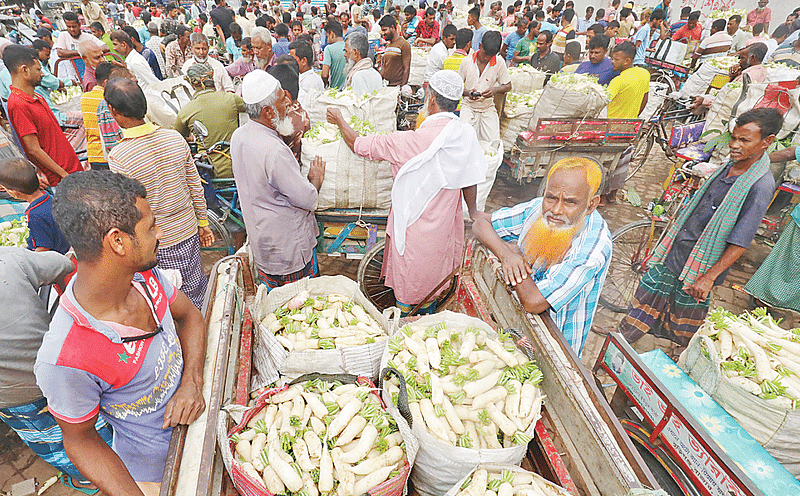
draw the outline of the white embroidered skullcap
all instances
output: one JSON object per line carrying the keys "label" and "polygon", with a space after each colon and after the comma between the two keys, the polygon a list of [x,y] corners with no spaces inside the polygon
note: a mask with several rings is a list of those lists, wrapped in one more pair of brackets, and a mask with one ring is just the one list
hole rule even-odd
{"label": "white embroidered skullcap", "polygon": [[245,104],[255,104],[263,101],[269,96],[273,95],[280,86],[279,82],[276,78],[264,71],[257,69],[245,75],[242,81],[242,97]]}
{"label": "white embroidered skullcap", "polygon": [[464,82],[457,72],[450,70],[440,70],[431,77],[429,84],[430,88],[440,95],[450,100],[458,101],[462,96],[464,89]]}

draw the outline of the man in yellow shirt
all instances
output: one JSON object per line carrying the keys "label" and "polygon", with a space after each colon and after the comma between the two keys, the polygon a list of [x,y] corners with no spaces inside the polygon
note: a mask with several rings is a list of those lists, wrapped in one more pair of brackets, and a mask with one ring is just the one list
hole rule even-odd
{"label": "man in yellow shirt", "polygon": [[104,99],[104,86],[109,78],[114,65],[107,62],[101,62],[95,69],[96,84],[92,89],[81,96],[80,105],[83,118],[87,141],[87,152],[89,165],[92,170],[102,169],[107,170],[109,169],[107,158],[104,153],[98,121],[97,110],[99,105]]}
{"label": "man in yellow shirt", "polygon": [[623,42],[615,47],[612,56],[613,69],[621,73],[609,83],[608,90],[611,100],[607,108],[607,115],[609,119],[636,119],[645,106],[649,89],[650,73],[646,69],[639,67],[633,67],[633,59],[636,53],[636,49],[632,42]]}
{"label": "man in yellow shirt", "polygon": [[[646,69],[633,66],[633,60],[636,54],[636,46],[630,42],[623,42],[614,48],[612,58],[613,70],[621,72],[618,76],[612,79],[608,86],[608,91],[611,101],[607,108],[607,118],[612,119],[636,119],[646,105],[649,89],[650,73]],[[616,203],[616,191],[624,186],[633,149],[629,147],[620,159],[616,168],[607,182],[606,191],[601,197],[601,205]]]}
{"label": "man in yellow shirt", "polygon": [[466,57],[470,50],[473,31],[467,28],[463,28],[456,32],[455,49],[454,53],[446,58],[443,64],[443,70],[452,70],[458,72],[462,61]]}

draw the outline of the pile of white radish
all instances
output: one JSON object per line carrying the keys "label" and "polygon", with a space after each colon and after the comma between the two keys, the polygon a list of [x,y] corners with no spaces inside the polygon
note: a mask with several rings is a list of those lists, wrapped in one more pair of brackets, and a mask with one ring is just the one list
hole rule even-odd
{"label": "pile of white radish", "polygon": [[[711,337],[721,362],[721,369],[729,380],[755,395],[780,403],[783,408],[797,408],[800,397],[800,329],[784,330],[762,308],[737,316],[719,307],[710,313],[697,333]],[[711,351],[704,349],[705,354]]]}
{"label": "pile of white radish", "polygon": [[359,305],[355,303],[347,296],[335,294],[313,298],[309,296],[309,292],[304,290],[279,309],[266,315],[262,323],[288,351],[299,351],[323,349],[333,349],[372,343],[388,338],[385,330]]}
{"label": "pile of white radish", "polygon": [[[526,432],[539,414],[543,397],[538,387],[542,375],[535,363],[517,349],[512,338],[502,333],[497,337],[490,336],[485,330],[470,326],[462,331],[450,331],[445,321],[431,327],[406,325],[388,341],[389,359],[386,366],[397,369],[405,378],[409,405],[415,424],[423,426],[441,442],[460,447],[478,449],[496,449],[528,444],[530,439]],[[399,392],[399,381],[394,377],[385,384],[393,404],[397,404]]]}
{"label": "pile of white radish", "polygon": [[245,473],[252,477],[257,484],[271,493],[301,496],[336,495],[351,496],[362,495],[374,487],[398,475],[406,463],[405,445],[394,421],[384,410],[378,397],[370,387],[352,384],[330,383],[317,379],[292,386],[268,397],[266,405],[247,423],[247,428],[230,437],[230,441],[235,447],[235,455]]}
{"label": "pile of white radish", "polygon": [[478,468],[464,481],[459,492],[454,496],[567,496],[567,492],[549,483],[544,479],[530,472],[506,470],[496,470]]}

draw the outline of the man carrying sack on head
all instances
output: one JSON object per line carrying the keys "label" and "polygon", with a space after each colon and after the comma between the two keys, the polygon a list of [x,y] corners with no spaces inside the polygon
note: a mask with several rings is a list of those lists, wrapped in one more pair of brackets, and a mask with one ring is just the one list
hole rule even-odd
{"label": "man carrying sack on head", "polygon": [[775,183],[766,151],[781,128],[783,120],[780,112],[774,109],[759,108],[745,112],[738,117],[730,141],[730,160],[701,185],[660,242],[648,264],[650,268],[641,280],[625,317],[618,329],[632,344],[649,332],[673,342],[673,354],[677,355],[687,344],[704,320],[709,308],[709,295],[714,286],[722,284],[730,267],[745,251],[752,241],[773,196]]}
{"label": "man carrying sack on head", "polygon": [[433,313],[436,303],[427,301],[447,289],[446,283],[436,289],[441,282],[449,279],[461,263],[464,232],[462,197],[466,200],[471,218],[475,216],[477,184],[484,180],[488,166],[474,129],[453,114],[463,93],[463,79],[454,71],[440,70],[431,77],[426,98],[427,117],[417,130],[363,137],[359,137],[337,109],[328,108],[327,120],[338,126],[347,145],[358,155],[374,161],[385,160],[391,163],[394,182],[392,189],[392,204],[386,228],[386,244],[382,272],[386,286],[393,288],[398,307],[406,315],[419,304],[424,304],[418,313]]}

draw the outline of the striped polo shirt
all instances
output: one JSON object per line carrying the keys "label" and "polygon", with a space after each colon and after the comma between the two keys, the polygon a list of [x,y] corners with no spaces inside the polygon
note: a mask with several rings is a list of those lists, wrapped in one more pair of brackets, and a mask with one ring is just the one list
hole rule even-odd
{"label": "striped polo shirt", "polygon": [[107,160],[104,158],[97,115],[97,109],[100,103],[104,98],[104,88],[100,86],[94,86],[91,91],[84,93],[81,97],[80,102],[81,110],[83,117],[87,140],[87,149],[88,161],[91,163],[103,163]]}
{"label": "striped polo shirt", "polygon": [[163,232],[159,247],[166,248],[184,241],[197,234],[198,228],[207,226],[206,204],[200,178],[191,156],[189,146],[177,131],[165,129],[149,123],[123,130],[123,140],[109,152],[109,166],[111,170],[125,174],[140,181],[147,189],[147,199],[155,215],[156,223]]}

